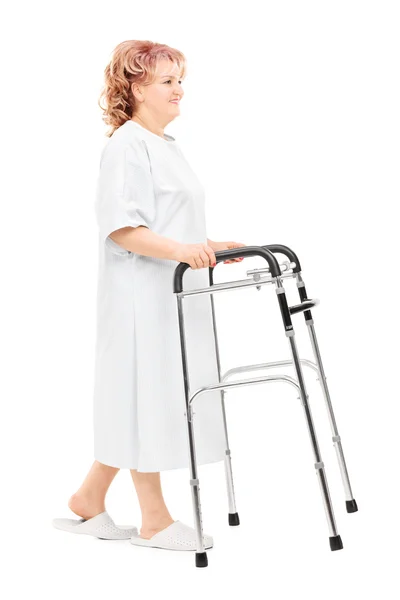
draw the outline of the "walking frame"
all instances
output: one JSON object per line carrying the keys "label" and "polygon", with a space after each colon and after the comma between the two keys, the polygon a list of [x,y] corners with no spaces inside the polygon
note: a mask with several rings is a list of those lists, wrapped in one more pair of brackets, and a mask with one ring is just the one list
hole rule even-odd
{"label": "walking frame", "polygon": [[[202,394],[215,390],[220,390],[226,443],[226,448],[224,461],[227,486],[229,509],[228,521],[230,526],[238,526],[240,522],[236,507],[224,401],[225,391],[233,388],[277,381],[287,382],[296,388],[304,409],[315,461],[314,465],[320,486],[330,534],[329,541],[331,551],[342,549],[343,545],[337,529],[326,476],[311,413],[301,365],[310,367],[317,372],[325,401],[332,433],[332,440],[336,451],[346,499],[346,509],[348,513],[358,512],[358,508],[352,493],[340,437],[336,423],[317,341],[311,310],[320,301],[308,299],[304,282],[301,275],[301,266],[296,254],[287,246],[274,244],[263,246],[247,246],[215,252],[216,262],[242,257],[261,256],[267,261],[268,267],[246,271],[253,279],[245,279],[224,283],[213,284],[213,267],[209,268],[210,287],[185,291],[181,290],[184,272],[191,266],[182,262],[177,266],[174,273],[173,288],[177,301],[185,396],[190,460],[190,478],[195,524],[197,549],[195,557],[195,567],[208,567],[208,560],[204,545],[199,482],[196,459],[193,423],[193,402]],[[222,375],[221,370],[217,336],[213,294],[232,289],[255,287],[260,290],[262,285],[274,283],[286,335],[288,339],[293,360],[285,360],[232,368]],[[219,384],[205,386],[190,394],[188,374],[183,308],[183,297],[210,293]],[[291,316],[304,311],[304,317],[309,333],[316,364],[311,361],[299,358]],[[245,379],[228,383],[227,379],[234,374],[282,366],[293,365],[298,379],[285,375],[272,375]],[[295,278],[301,303],[289,308],[282,280],[287,278]],[[279,264],[273,253],[284,254],[289,260]],[[263,272],[269,275],[263,277]]]}

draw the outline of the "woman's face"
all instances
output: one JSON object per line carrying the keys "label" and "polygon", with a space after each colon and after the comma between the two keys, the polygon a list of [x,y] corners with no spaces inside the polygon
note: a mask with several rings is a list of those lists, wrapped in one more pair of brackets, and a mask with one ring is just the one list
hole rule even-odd
{"label": "woman's face", "polygon": [[[183,96],[184,92],[181,86],[182,81],[177,65],[169,60],[163,60],[159,62],[153,83],[139,87],[143,94],[136,96],[143,100],[140,104],[140,111],[144,110],[148,111],[159,120],[163,121],[167,117],[171,120],[180,113],[180,109],[179,102]],[[179,101],[175,104],[173,101]]]}

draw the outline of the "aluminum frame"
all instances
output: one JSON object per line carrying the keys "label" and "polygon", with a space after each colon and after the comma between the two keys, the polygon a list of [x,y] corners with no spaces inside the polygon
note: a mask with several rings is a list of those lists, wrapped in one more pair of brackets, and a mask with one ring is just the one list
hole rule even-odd
{"label": "aluminum frame", "polygon": [[[226,446],[224,461],[228,496],[230,525],[239,525],[239,519],[236,507],[225,407],[225,393],[233,388],[277,381],[286,382],[296,388],[303,407],[314,457],[314,465],[319,482],[330,535],[331,550],[343,549],[342,541],[338,533],[324,465],[321,454],[313,421],[301,365],[308,366],[316,371],[321,385],[333,436],[332,440],[336,451],[346,499],[347,512],[356,512],[357,508],[352,492],[340,437],[337,427],[318,344],[313,319],[305,318],[316,363],[299,357],[295,339],[295,333],[289,317],[290,326],[286,326],[285,334],[288,338],[292,359],[237,367],[230,369],[222,376],[221,369],[213,294],[234,289],[242,289],[255,286],[259,291],[263,285],[274,284],[278,298],[281,293],[287,306],[286,297],[282,282],[286,278],[295,278],[301,296],[300,288],[305,288],[300,272],[291,272],[296,262],[285,261],[278,266],[284,267],[284,273],[276,277],[261,277],[262,273],[269,272],[269,267],[247,271],[247,275],[252,275],[253,281],[247,279],[210,285],[205,288],[176,292],[183,373],[186,408],[185,414],[187,423],[190,477],[197,547],[196,554],[196,566],[203,567],[209,565],[204,545],[203,528],[200,495],[200,486],[197,467],[193,421],[193,402],[203,394],[220,389]],[[191,394],[190,390],[185,335],[183,300],[186,296],[210,294],[219,383],[202,387]],[[231,382],[225,381],[235,373],[287,366],[294,366],[298,379],[285,375],[273,375],[258,377]]]}

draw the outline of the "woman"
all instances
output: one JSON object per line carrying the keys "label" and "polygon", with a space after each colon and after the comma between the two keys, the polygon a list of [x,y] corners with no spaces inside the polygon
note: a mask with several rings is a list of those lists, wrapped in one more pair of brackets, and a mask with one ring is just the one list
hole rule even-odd
{"label": "woman", "polygon": [[[106,100],[103,119],[111,128],[101,156],[95,209],[100,233],[95,384],[94,388],[94,463],[80,488],[70,499],[68,506],[81,520],[55,519],[55,527],[111,539],[128,539],[140,545],[146,540],[159,547],[192,550],[196,548],[194,529],[171,517],[162,495],[160,471],[190,466],[176,298],[172,289],[173,273],[179,262],[186,262],[191,268],[184,274],[184,290],[209,286],[207,267],[216,265],[215,251],[245,246],[235,242],[217,242],[207,239],[204,209],[204,190],[173,137],[164,133],[164,127],[179,115],[179,104],[184,94],[182,83],[186,70],[185,56],[178,50],[148,41],[125,41],[117,46],[105,71],[105,86],[100,97]],[[187,297],[184,309],[187,349],[191,390],[218,381],[209,295]],[[224,460],[225,448],[220,392],[214,391],[203,396],[196,404],[194,422],[197,465]],[[117,528],[105,509],[105,495],[119,468],[130,468],[142,514],[142,530]],[[212,536],[205,536],[208,547],[212,546]]]}

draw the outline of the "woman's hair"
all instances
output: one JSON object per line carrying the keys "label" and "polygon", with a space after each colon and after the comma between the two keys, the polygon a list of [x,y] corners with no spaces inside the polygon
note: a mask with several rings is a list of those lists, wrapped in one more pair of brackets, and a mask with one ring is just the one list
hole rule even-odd
{"label": "woman's hair", "polygon": [[[104,84],[98,103],[103,112],[102,120],[112,128],[105,135],[111,137],[115,130],[132,117],[137,110],[137,102],[132,92],[132,84],[137,83],[143,85],[151,84],[154,80],[159,61],[167,58],[178,65],[182,79],[186,74],[186,59],[182,52],[163,44],[155,43],[150,41],[128,40],[117,45],[112,54],[112,58],[104,71]],[[100,103],[104,99],[106,103],[105,107]]]}

